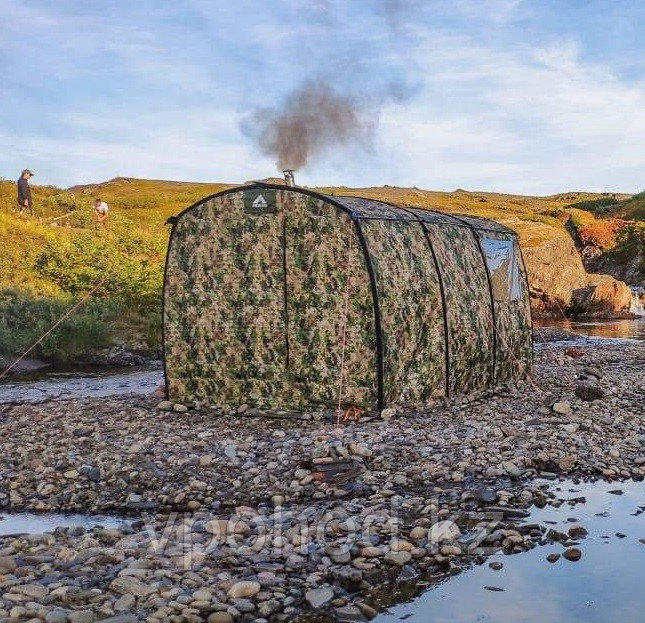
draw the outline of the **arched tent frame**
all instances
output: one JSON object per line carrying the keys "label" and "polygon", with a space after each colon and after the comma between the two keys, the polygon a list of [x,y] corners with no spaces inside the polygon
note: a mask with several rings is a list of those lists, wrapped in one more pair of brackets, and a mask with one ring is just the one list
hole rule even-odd
{"label": "arched tent frame", "polygon": [[[454,346],[450,342],[451,328],[449,286],[446,282],[450,277],[436,249],[438,229],[447,228],[463,233],[475,245],[483,267],[490,314],[491,360],[487,365],[486,377],[475,389],[494,385],[497,381],[510,379],[500,377],[498,367],[498,351],[503,343],[498,324],[499,304],[494,295],[491,275],[483,242],[488,237],[511,241],[524,281],[523,314],[528,313],[528,287],[526,283],[526,272],[515,232],[495,222],[467,216],[455,216],[435,211],[401,206],[371,199],[326,195],[303,188],[272,184],[256,183],[229,189],[204,198],[167,221],[172,224],[164,273],[163,314],[163,334],[164,368],[167,395],[170,395],[166,357],[166,288],[168,273],[168,263],[177,226],[185,215],[214,199],[218,199],[234,193],[263,189],[292,192],[311,197],[334,207],[349,220],[359,243],[368,277],[373,309],[373,322],[375,341],[376,389],[375,406],[380,410],[389,403],[385,389],[385,351],[383,341],[383,319],[381,313],[382,298],[375,269],[366,231],[372,227],[371,222],[391,222],[400,223],[402,227],[416,227],[422,232],[437,278],[441,305],[444,343],[443,351],[445,383],[444,392],[447,396],[457,392],[453,382],[453,374],[458,364],[455,360]],[[528,321],[529,334],[526,338],[528,345],[523,354],[510,352],[512,357],[522,361],[525,373],[530,370],[530,353],[532,349],[529,314]],[[287,265],[283,263],[285,309],[284,314],[288,324],[287,293]],[[287,363],[289,358],[289,334],[285,331]],[[283,234],[286,250],[286,229]]]}

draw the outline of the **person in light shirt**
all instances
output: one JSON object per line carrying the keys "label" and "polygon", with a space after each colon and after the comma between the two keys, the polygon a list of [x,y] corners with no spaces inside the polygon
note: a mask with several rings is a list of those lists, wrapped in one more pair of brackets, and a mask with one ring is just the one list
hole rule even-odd
{"label": "person in light shirt", "polygon": [[103,201],[99,198],[97,198],[94,203],[95,229],[102,228],[107,228],[108,222],[108,218],[109,208],[107,203]]}

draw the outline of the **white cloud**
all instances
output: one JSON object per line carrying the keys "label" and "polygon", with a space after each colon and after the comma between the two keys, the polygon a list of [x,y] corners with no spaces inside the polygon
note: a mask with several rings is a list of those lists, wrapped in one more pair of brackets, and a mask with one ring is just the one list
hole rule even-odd
{"label": "white cloud", "polygon": [[[624,82],[607,67],[582,61],[575,43],[533,49],[529,47],[502,50],[476,42],[471,39],[433,36],[420,55],[427,82],[423,94],[407,109],[392,108],[384,111],[381,130],[383,152],[392,154],[391,174],[423,183],[449,179],[448,186],[464,186],[537,193],[554,192],[568,188],[638,190],[643,181],[634,174],[645,167],[645,84]],[[407,173],[396,172],[397,162],[405,162],[409,154]]]}

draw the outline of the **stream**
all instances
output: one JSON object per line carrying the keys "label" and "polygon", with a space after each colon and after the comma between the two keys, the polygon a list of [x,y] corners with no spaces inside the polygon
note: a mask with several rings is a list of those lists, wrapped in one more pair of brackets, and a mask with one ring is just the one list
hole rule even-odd
{"label": "stream", "polygon": [[45,370],[27,374],[16,375],[0,382],[0,404],[12,402],[31,402],[35,403],[52,399],[64,399],[114,396],[131,394],[150,395],[164,383],[162,366],[155,367],[98,369]]}
{"label": "stream", "polygon": [[[645,620],[645,483],[636,482],[576,484],[567,481],[553,485],[559,498],[570,499],[584,497],[586,502],[579,504],[565,502],[558,509],[548,505],[542,509],[533,508],[526,523],[539,523],[563,532],[573,525],[582,525],[590,533],[577,541],[583,557],[575,563],[561,557],[554,564],[545,560],[548,554],[564,552],[563,544],[539,545],[527,552],[513,555],[496,554],[480,566],[475,566],[427,590],[407,603],[399,603],[375,618],[373,623],[393,623],[404,620],[410,623],[606,623],[615,621],[634,622]],[[494,571],[488,564],[493,562],[503,563],[502,570]]]}
{"label": "stream", "polygon": [[[149,395],[155,392],[164,382],[162,367],[160,361],[157,365],[137,368],[98,368],[48,369],[12,376],[0,382],[0,404],[14,402],[39,402],[58,398],[63,399],[116,396],[121,395]],[[645,317],[639,319],[627,320],[593,320],[581,321],[559,320],[534,320],[535,326],[554,326],[595,338],[612,338],[645,340]]]}

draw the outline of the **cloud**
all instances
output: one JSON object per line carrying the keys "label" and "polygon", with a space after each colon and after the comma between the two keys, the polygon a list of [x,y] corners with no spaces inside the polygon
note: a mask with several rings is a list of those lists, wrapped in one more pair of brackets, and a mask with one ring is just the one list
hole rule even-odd
{"label": "cloud", "polygon": [[634,170],[645,168],[645,152],[641,147],[645,141],[645,84],[622,81],[609,67],[583,61],[576,42],[536,48],[525,46],[504,50],[476,42],[471,38],[433,35],[421,53],[424,71],[429,77],[423,95],[404,109],[392,107],[382,116],[382,152],[392,154],[390,172],[411,153],[405,172],[397,172],[397,177],[409,183],[423,178],[436,184],[443,179],[452,180],[446,186],[464,186],[532,192],[553,192],[567,188],[638,190]]}
{"label": "cloud", "polygon": [[[0,146],[4,160],[2,174],[10,177],[26,166],[38,168],[38,180],[65,185],[123,175],[209,180],[242,180],[275,174],[275,164],[255,150],[239,130],[239,121],[257,107],[271,108],[307,77],[322,74],[342,96],[362,97],[380,114],[372,145],[360,154],[354,146],[328,154],[298,179],[303,183],[361,185],[399,184],[444,189],[462,187],[546,194],[567,189],[640,191],[645,160],[645,83],[642,70],[642,44],[631,56],[614,41],[612,55],[592,46],[586,25],[558,23],[557,37],[539,5],[519,0],[459,0],[455,1],[378,0],[367,13],[360,4],[333,0],[282,0],[267,7],[245,0],[232,4],[185,0],[162,6],[145,0],[134,5],[115,0],[98,3],[63,0],[54,6],[35,0],[27,12],[18,0],[0,0],[0,60],[4,87],[0,93]],[[383,92],[402,97],[369,98]]]}

